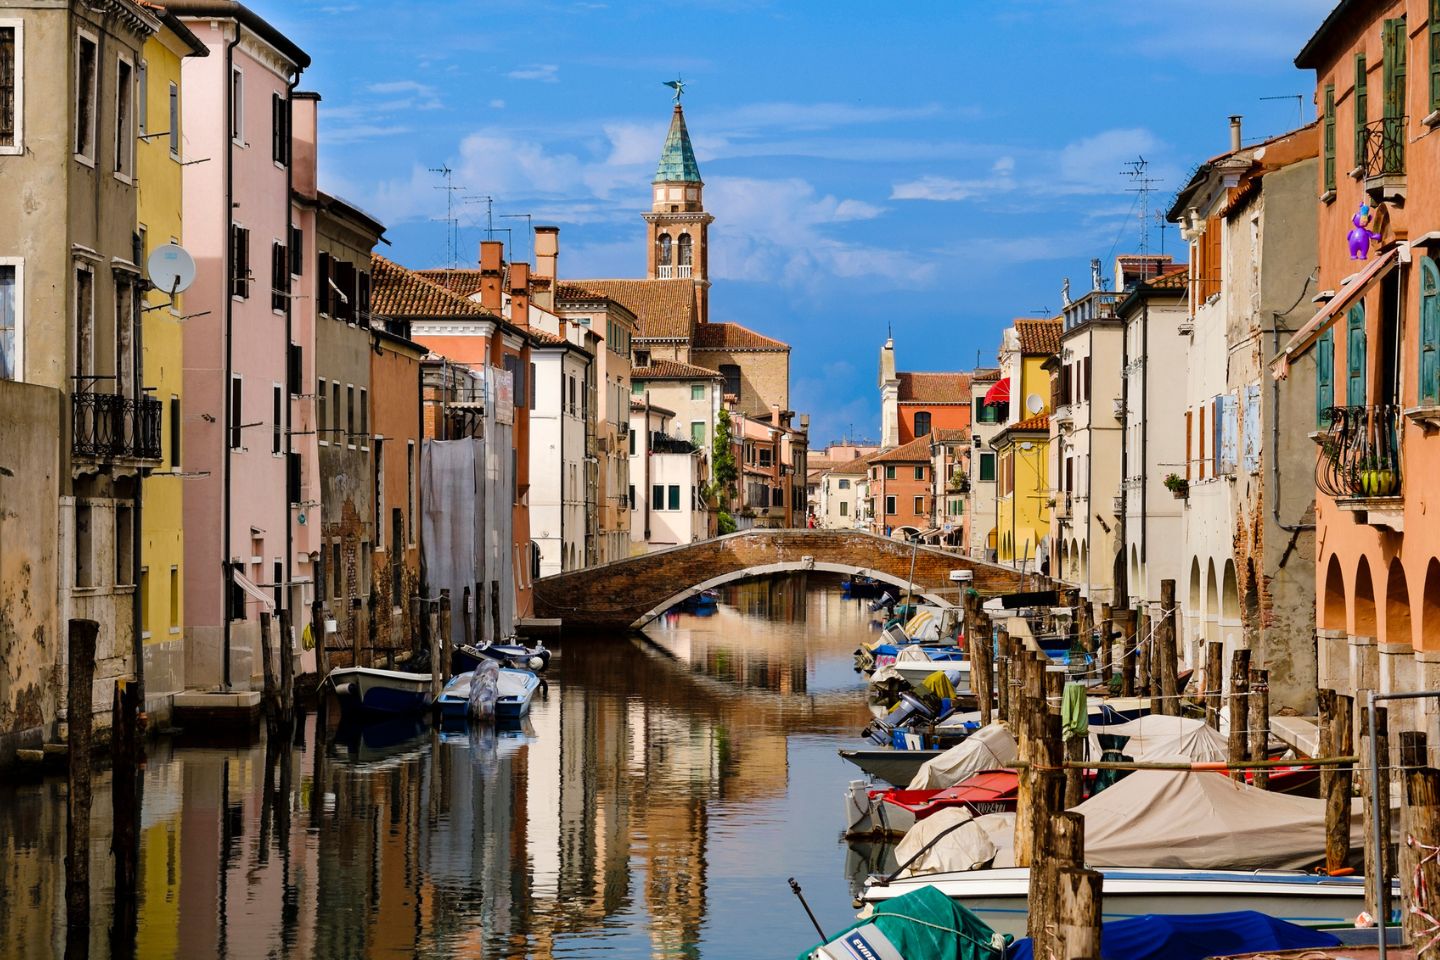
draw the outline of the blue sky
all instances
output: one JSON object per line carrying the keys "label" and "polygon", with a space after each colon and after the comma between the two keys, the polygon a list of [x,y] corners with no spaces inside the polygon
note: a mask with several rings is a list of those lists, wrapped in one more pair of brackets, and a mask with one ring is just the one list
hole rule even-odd
{"label": "blue sky", "polygon": [[[1086,290],[1090,260],[1136,249],[1141,225],[1125,164],[1143,154],[1156,183],[1150,206],[1163,208],[1194,164],[1227,148],[1227,115],[1244,114],[1246,141],[1277,134],[1313,117],[1313,79],[1290,61],[1332,6],[1328,0],[1011,0],[900,4],[702,0],[668,3],[426,0],[407,3],[352,3],[345,0],[251,0],[253,6],[303,46],[315,60],[302,85],[321,92],[321,185],[367,208],[388,224],[395,259],[417,268],[447,260],[446,193],[430,168],[449,165],[459,200],[461,263],[473,261],[491,195],[497,226],[514,228],[514,257],[529,259],[527,221],[498,215],[523,213],[560,226],[562,277],[644,275],[643,209],[671,108],[664,80],[684,74],[687,112],[712,214],[712,320],[734,320],[792,343],[791,406],[812,413],[813,441],[878,434],[877,358],[888,325],[893,326],[901,370],[965,369],[994,362],[1000,331],[1010,318],[1058,310],[1063,277]],[[1169,226],[1163,242],[1174,253],[1177,231]]]}

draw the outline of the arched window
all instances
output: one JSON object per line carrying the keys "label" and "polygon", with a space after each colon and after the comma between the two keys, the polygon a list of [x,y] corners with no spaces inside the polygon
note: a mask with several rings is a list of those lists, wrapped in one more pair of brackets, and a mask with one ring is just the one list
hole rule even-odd
{"label": "arched window", "polygon": [[914,414],[914,434],[916,438],[923,437],[929,435],[931,431],[931,413],[926,411],[921,411]]}
{"label": "arched window", "polygon": [[682,233],[678,239],[678,257],[677,261],[678,265],[684,266],[692,264],[692,240],[689,234]]}
{"label": "arched window", "polygon": [[657,257],[657,263],[660,265],[670,265],[672,253],[672,238],[667,234],[661,234],[657,241],[658,248]]}

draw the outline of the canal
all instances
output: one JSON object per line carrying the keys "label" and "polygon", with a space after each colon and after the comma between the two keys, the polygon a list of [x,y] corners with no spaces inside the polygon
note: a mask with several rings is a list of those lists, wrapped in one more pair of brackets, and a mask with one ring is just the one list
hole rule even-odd
{"label": "canal", "polygon": [[[870,716],[850,654],[869,630],[866,604],[844,599],[837,586],[793,578],[731,586],[712,615],[673,614],[650,626],[646,640],[566,638],[548,674],[548,693],[518,732],[442,732],[403,722],[347,731],[311,712],[291,743],[219,746],[166,738],[151,743],[144,777],[134,943],[113,944],[108,774],[97,775],[92,833],[92,957],[507,957],[722,958],[792,956],[816,939],[785,878],[796,876],[828,932],[852,921],[849,875],[861,868],[840,836],[843,786],[856,771],[837,757],[836,747],[855,738]],[[64,957],[64,779],[0,786],[0,958]]]}

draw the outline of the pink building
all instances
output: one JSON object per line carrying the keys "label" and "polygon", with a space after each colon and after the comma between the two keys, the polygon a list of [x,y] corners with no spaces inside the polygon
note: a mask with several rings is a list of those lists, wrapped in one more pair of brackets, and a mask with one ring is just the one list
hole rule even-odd
{"label": "pink building", "polygon": [[209,57],[187,61],[184,68],[183,153],[193,161],[184,167],[185,244],[197,261],[197,280],[187,293],[184,347],[187,408],[183,437],[191,476],[185,484],[187,657],[186,672],[190,687],[234,686],[245,690],[262,671],[258,656],[259,614],[283,604],[298,612],[304,598],[292,585],[299,574],[292,527],[302,502],[299,462],[292,463],[290,414],[293,400],[303,394],[298,367],[293,377],[286,370],[297,338],[291,311],[291,93],[309,58],[298,46],[243,5],[223,0],[182,0],[167,4],[210,50]]}

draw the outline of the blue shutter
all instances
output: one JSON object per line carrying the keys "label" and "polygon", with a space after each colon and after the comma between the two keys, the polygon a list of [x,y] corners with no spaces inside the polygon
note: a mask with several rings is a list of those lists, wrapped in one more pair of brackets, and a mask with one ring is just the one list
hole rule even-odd
{"label": "blue shutter", "polygon": [[1347,390],[1346,403],[1351,406],[1363,406],[1366,402],[1366,333],[1365,310],[1362,302],[1349,308],[1347,316],[1347,337],[1346,344],[1347,366]]}
{"label": "blue shutter", "polygon": [[1440,402],[1440,269],[1430,257],[1420,257],[1421,286],[1421,312],[1419,374],[1420,378],[1420,405],[1433,406]]}
{"label": "blue shutter", "polygon": [[1334,392],[1333,349],[1334,340],[1333,327],[1326,329],[1324,333],[1317,341],[1314,348],[1316,367],[1316,422],[1319,427],[1329,426],[1330,420],[1327,410],[1335,404]]}

